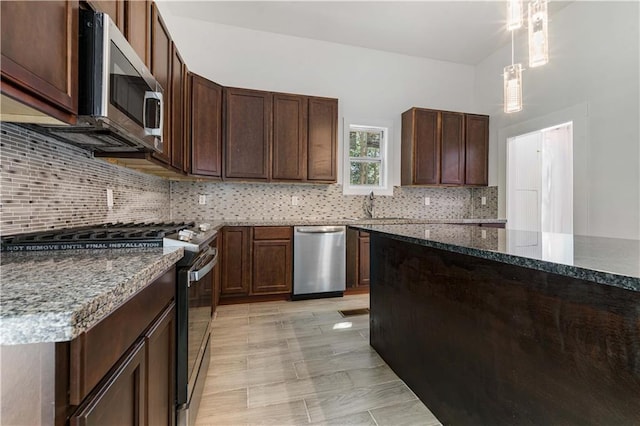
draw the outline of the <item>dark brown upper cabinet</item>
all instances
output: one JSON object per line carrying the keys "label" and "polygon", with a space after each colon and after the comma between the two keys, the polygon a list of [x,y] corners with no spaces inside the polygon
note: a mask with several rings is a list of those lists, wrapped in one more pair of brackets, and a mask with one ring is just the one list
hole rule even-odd
{"label": "dark brown upper cabinet", "polygon": [[100,12],[106,13],[116,25],[123,34],[125,34],[126,19],[125,6],[125,0],[91,0],[89,3],[95,11]]}
{"label": "dark brown upper cabinet", "polygon": [[465,118],[466,150],[465,184],[469,185],[475,185],[484,186],[488,185],[488,151],[489,129],[489,116],[467,114]]}
{"label": "dark brown upper cabinet", "polygon": [[441,112],[441,184],[447,184],[462,185],[465,181],[465,149],[464,126],[464,114],[452,112]]}
{"label": "dark brown upper cabinet", "polygon": [[[58,120],[73,124],[76,120],[78,100],[77,95],[78,69],[78,1],[1,1],[0,6],[2,34],[1,41],[1,59],[0,63],[2,87],[2,94]],[[6,110],[3,100],[3,116],[11,111]]]}
{"label": "dark brown upper cabinet", "polygon": [[272,94],[267,92],[234,88],[226,88],[224,92],[225,104],[225,110],[224,179],[232,179],[269,180],[272,115]]}
{"label": "dark brown upper cabinet", "polygon": [[272,170],[271,179],[276,180],[305,180],[307,176],[307,120],[308,114],[307,110],[308,104],[307,98],[303,96],[273,93],[273,143]]}
{"label": "dark brown upper cabinet", "polygon": [[488,131],[489,117],[455,112],[433,110],[421,108],[413,108],[402,114],[401,169],[401,185],[487,185],[488,143]]}
{"label": "dark brown upper cabinet", "polygon": [[190,150],[187,160],[190,165],[189,173],[196,176],[222,178],[222,165],[221,161],[222,151],[222,112],[223,90],[221,86],[193,73],[189,73],[189,98],[187,115],[189,118],[187,128],[190,133],[190,141],[187,145]]}
{"label": "dark brown upper cabinet", "polygon": [[401,185],[419,185],[438,184],[440,180],[440,124],[439,115],[437,111],[414,108],[402,114],[401,170]]}
{"label": "dark brown upper cabinet", "polygon": [[172,42],[171,38],[159,12],[154,2],[151,9],[151,72],[164,90],[163,97],[164,101],[163,152],[151,154],[156,158],[167,164],[171,164],[172,147],[171,118],[172,118],[171,99]]}
{"label": "dark brown upper cabinet", "polygon": [[319,182],[334,183],[337,181],[337,137],[338,103],[337,99],[310,97],[308,111],[308,150],[307,165],[308,169],[307,180]]}
{"label": "dark brown upper cabinet", "polygon": [[237,179],[267,181],[332,183],[337,181],[337,99],[310,97],[299,95],[227,88],[224,92],[225,106],[224,179]]}
{"label": "dark brown upper cabinet", "polygon": [[171,100],[169,104],[171,109],[171,138],[170,142],[171,152],[171,165],[176,169],[180,171],[186,171],[185,162],[185,147],[184,124],[184,81],[186,77],[186,67],[174,43],[172,43],[171,68],[171,86],[170,88]]}
{"label": "dark brown upper cabinet", "polygon": [[147,67],[150,68],[150,36],[151,8],[150,1],[144,0],[125,0],[125,29],[124,34],[130,44]]}
{"label": "dark brown upper cabinet", "polygon": [[95,11],[106,13],[116,25],[125,37],[141,59],[148,68],[150,67],[150,57],[149,46],[151,1],[147,0],[92,0],[88,2]]}

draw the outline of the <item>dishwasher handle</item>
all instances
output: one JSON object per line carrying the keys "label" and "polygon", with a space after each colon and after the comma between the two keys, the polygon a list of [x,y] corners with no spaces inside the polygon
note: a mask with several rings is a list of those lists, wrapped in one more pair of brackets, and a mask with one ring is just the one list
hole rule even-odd
{"label": "dishwasher handle", "polygon": [[310,226],[308,227],[296,227],[295,230],[296,233],[307,234],[321,234],[338,233],[345,232],[345,226]]}

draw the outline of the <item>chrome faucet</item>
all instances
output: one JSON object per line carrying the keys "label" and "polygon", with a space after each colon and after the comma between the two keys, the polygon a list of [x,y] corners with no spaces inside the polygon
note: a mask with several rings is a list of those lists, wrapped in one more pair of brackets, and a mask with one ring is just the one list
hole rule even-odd
{"label": "chrome faucet", "polygon": [[375,201],[374,193],[372,190],[365,198],[363,205],[364,205],[364,211],[367,218],[374,218],[375,216],[375,212],[374,199]]}

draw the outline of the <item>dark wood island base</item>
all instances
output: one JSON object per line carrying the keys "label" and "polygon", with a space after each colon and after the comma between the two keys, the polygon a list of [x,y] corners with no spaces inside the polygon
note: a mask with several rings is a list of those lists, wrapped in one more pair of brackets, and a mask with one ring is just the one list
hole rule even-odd
{"label": "dark wood island base", "polygon": [[640,296],[639,292],[392,239],[381,234],[371,233],[371,345],[444,424],[539,425],[577,424],[618,425],[640,425]]}

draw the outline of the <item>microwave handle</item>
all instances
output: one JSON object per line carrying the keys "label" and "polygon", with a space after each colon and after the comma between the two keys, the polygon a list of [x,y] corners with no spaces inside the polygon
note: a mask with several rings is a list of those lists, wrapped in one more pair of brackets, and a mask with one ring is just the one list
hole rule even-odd
{"label": "microwave handle", "polygon": [[[146,135],[157,136],[162,138],[163,123],[164,117],[164,107],[163,96],[162,92],[146,91],[145,93],[143,105],[143,110],[144,130]],[[156,99],[159,106],[159,111],[160,117],[159,124],[158,128],[153,128],[147,127],[146,119],[147,115],[146,113],[147,103],[148,99]]]}

